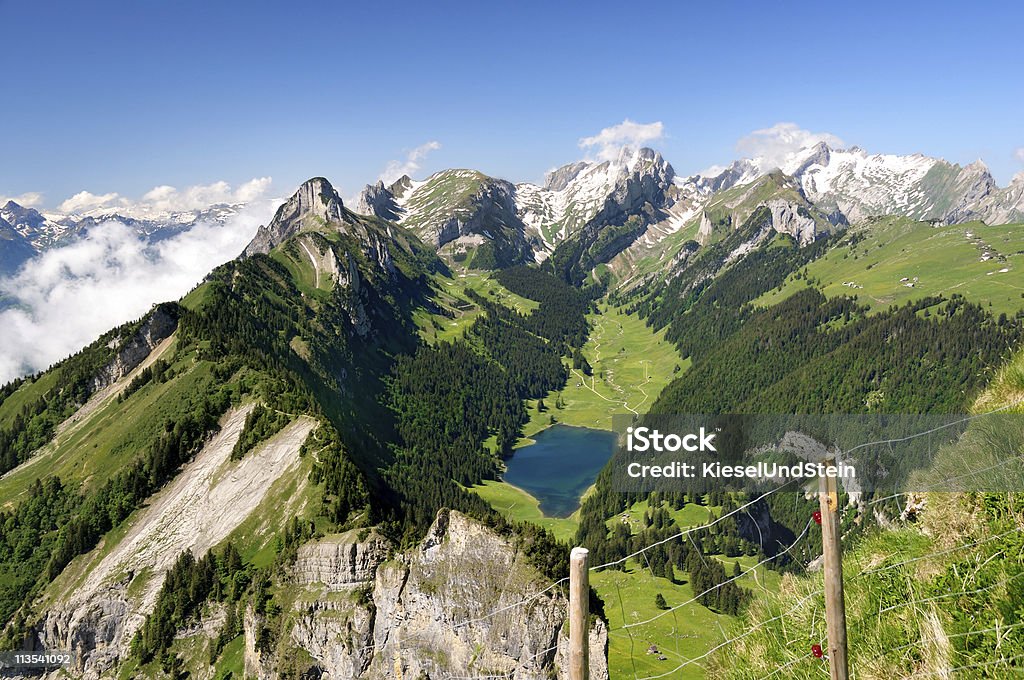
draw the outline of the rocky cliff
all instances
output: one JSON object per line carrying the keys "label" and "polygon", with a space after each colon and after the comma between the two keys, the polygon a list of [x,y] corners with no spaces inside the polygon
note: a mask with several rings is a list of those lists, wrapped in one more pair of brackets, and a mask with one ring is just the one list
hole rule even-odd
{"label": "rocky cliff", "polygon": [[260,253],[267,253],[274,247],[305,229],[322,227],[332,222],[341,221],[343,217],[343,202],[329,181],[321,177],[317,177],[304,182],[290,199],[280,206],[270,224],[259,228],[255,237],[245,249],[243,255],[250,256]]}
{"label": "rocky cliff", "polygon": [[112,360],[97,373],[92,382],[91,392],[94,393],[114,383],[129,373],[143,362],[158,344],[167,338],[176,330],[178,322],[178,306],[173,304],[162,304],[155,307],[143,321],[138,330],[128,337],[111,340],[115,354]]}
{"label": "rocky cliff", "polygon": [[[308,676],[336,680],[354,678],[428,678],[508,676],[526,680],[565,677],[567,603],[559,588],[543,591],[550,585],[510,543],[479,523],[455,512],[441,511],[425,540],[415,549],[388,557],[389,544],[374,533],[360,537],[355,531],[322,539],[301,548],[290,578],[297,592],[290,614],[291,628],[273,650],[259,649],[253,642],[265,621],[252,611],[247,614],[246,673],[261,678],[275,678],[282,660],[308,655],[312,660],[304,670]],[[602,622],[596,621],[591,632],[592,679],[607,678],[606,657],[607,632]]]}
{"label": "rocky cliff", "polygon": [[[377,216],[387,220],[396,221],[400,219],[400,212],[395,195],[391,188],[385,187],[383,181],[379,181],[374,185],[367,185],[360,194],[353,209],[357,213]],[[407,176],[403,179],[408,180]]]}

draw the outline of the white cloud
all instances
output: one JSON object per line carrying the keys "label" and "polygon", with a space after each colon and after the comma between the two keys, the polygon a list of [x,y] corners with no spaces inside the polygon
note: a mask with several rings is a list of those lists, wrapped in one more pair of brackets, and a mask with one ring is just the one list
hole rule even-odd
{"label": "white cloud", "polygon": [[13,201],[23,207],[34,207],[40,205],[43,199],[43,194],[39,192],[27,192],[17,196],[0,196],[0,205],[4,205],[9,201]]}
{"label": "white cloud", "polygon": [[588,149],[596,148],[594,153],[597,160],[603,161],[616,159],[624,147],[636,148],[662,138],[664,134],[664,127],[662,122],[658,121],[652,123],[644,124],[625,119],[622,123],[603,129],[596,135],[579,139],[579,148]]}
{"label": "white cloud", "polygon": [[215,204],[248,203],[264,195],[269,189],[272,183],[272,177],[262,177],[253,179],[235,188],[223,180],[207,185],[196,185],[180,190],[172,186],[164,185],[155,187],[145,194],[133,208],[135,212],[149,212],[153,213],[187,211],[203,209]]}
{"label": "white cloud", "polygon": [[258,225],[266,223],[277,204],[259,200],[222,224],[213,222],[197,224],[189,230],[155,244],[148,244],[121,222],[109,221],[92,228],[84,238],[64,247],[45,251],[10,279],[0,279],[0,296],[13,298],[17,305],[0,312],[0,383],[43,368],[89,344],[110,328],[143,315],[154,303],[178,298],[200,281],[212,268],[238,255],[254,234]]}
{"label": "white cloud", "polygon": [[137,201],[132,201],[115,193],[97,195],[87,191],[81,191],[60,204],[59,209],[67,213],[80,213],[111,211],[115,210],[127,216],[142,217],[165,213],[201,210],[215,204],[228,204],[247,203],[259,199],[271,188],[272,177],[260,177],[248,181],[235,188],[224,180],[205,185],[193,185],[180,190],[171,185],[160,185],[147,192]]}
{"label": "white cloud", "polygon": [[1023,163],[1024,163],[1024,147],[1016,149],[1015,154],[1016,159]]}
{"label": "white cloud", "polygon": [[112,207],[116,204],[124,205],[124,200],[116,193],[110,193],[99,195],[83,190],[67,199],[60,204],[59,208],[62,212],[75,213],[104,208]]}
{"label": "white cloud", "polygon": [[411,150],[404,160],[392,160],[388,162],[383,172],[379,175],[378,179],[389,185],[404,175],[413,176],[421,167],[422,162],[430,152],[440,149],[441,143],[432,140]]}
{"label": "white cloud", "polygon": [[823,141],[833,148],[844,146],[844,142],[835,135],[825,132],[813,132],[800,128],[796,123],[782,122],[771,127],[755,131],[739,140],[736,145],[737,151],[747,157],[757,161],[763,170],[785,167],[799,151]]}

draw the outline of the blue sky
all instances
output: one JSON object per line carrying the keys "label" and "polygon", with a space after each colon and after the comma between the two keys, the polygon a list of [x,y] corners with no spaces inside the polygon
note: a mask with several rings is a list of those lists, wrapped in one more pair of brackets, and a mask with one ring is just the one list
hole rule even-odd
{"label": "blue sky", "polygon": [[920,152],[964,163],[983,157],[1003,185],[1024,166],[1016,151],[1024,146],[1024,60],[1019,52],[1024,12],[1013,4],[871,3],[707,3],[411,3],[175,2],[150,0],[34,3],[0,0],[4,102],[0,109],[5,161],[0,166],[0,197],[40,192],[40,205],[52,208],[79,191],[139,198],[158,184],[185,187],[225,181],[235,188],[254,177],[273,177],[273,192],[283,195],[308,176],[327,175],[347,197],[425,142],[441,146],[421,156],[418,177],[444,167],[470,167],[513,180],[539,180],[547,169],[583,156],[578,140],[627,119],[643,123],[662,122],[665,136],[653,143],[684,174],[733,159],[740,137],[784,121],[879,152]]}

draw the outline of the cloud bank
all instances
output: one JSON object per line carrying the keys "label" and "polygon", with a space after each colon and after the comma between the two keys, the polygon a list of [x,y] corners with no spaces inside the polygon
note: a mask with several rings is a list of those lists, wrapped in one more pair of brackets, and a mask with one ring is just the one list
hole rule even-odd
{"label": "cloud bank", "polygon": [[827,132],[814,132],[801,128],[797,124],[790,122],[780,122],[768,128],[756,130],[739,140],[736,145],[736,150],[744,156],[758,161],[763,170],[784,167],[793,157],[799,151],[823,141],[833,148],[842,148],[845,144],[839,137]]}
{"label": "cloud bank", "polygon": [[[153,188],[135,202],[117,193],[95,194],[86,190],[77,193],[62,202],[58,207],[61,212],[79,214],[91,212],[114,211],[135,217],[143,217],[157,214],[205,209],[213,204],[226,204],[249,203],[265,195],[272,185],[271,177],[260,177],[249,180],[236,188],[224,180],[205,185],[193,185],[180,190],[174,186],[162,185]],[[28,205],[15,198],[21,205]],[[40,194],[26,194],[36,196]]]}
{"label": "cloud bank", "polygon": [[590,150],[596,159],[600,161],[616,160],[623,147],[636,148],[660,139],[664,136],[664,127],[662,122],[658,121],[652,123],[644,124],[625,119],[622,123],[602,129],[597,135],[580,138],[579,143],[580,148]]}
{"label": "cloud bank", "polygon": [[39,192],[27,192],[17,196],[0,196],[0,205],[4,205],[9,201],[13,201],[23,207],[35,207],[41,204],[43,199],[43,194]]}
{"label": "cloud bank", "polygon": [[199,282],[210,270],[236,256],[252,238],[259,224],[266,223],[277,205],[269,200],[251,204],[224,223],[197,223],[193,228],[155,244],[149,244],[121,222],[107,221],[97,226],[84,238],[64,247],[43,252],[12,278],[0,279],[0,297],[17,304],[0,312],[0,383],[44,368],[86,346],[108,329],[141,316],[155,303],[179,298]]}
{"label": "cloud bank", "polygon": [[404,160],[392,160],[388,162],[384,170],[378,178],[388,186],[405,175],[412,176],[420,170],[422,162],[431,152],[441,148],[441,144],[437,141],[432,140],[411,150]]}

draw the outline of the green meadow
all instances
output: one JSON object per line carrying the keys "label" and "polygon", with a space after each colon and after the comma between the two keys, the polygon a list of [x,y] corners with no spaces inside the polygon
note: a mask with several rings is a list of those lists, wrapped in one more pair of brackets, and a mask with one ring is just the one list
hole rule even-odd
{"label": "green meadow", "polygon": [[990,312],[1013,314],[1020,308],[1024,297],[1024,228],[1020,225],[989,226],[979,223],[942,226],[900,218],[883,218],[852,229],[841,244],[794,276],[790,276],[782,286],[760,297],[755,303],[763,307],[776,304],[805,286],[814,285],[828,296],[856,296],[860,302],[877,310],[931,295],[949,296],[959,294],[982,305]]}

